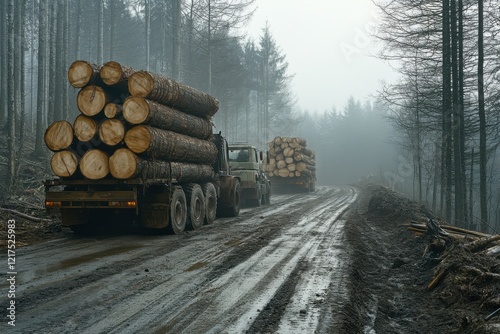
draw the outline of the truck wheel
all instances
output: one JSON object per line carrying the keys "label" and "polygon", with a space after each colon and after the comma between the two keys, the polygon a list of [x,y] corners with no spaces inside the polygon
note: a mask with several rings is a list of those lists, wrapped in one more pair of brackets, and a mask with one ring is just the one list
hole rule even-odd
{"label": "truck wheel", "polygon": [[253,206],[260,207],[262,203],[262,199],[263,195],[262,195],[260,190],[257,190],[256,193],[256,198],[252,200],[251,199],[251,204],[252,202]]}
{"label": "truck wheel", "polygon": [[227,215],[231,217],[235,217],[239,215],[241,203],[241,188],[239,180],[235,179],[233,184],[232,193],[232,199],[231,204],[233,205],[229,208],[227,208]]}
{"label": "truck wheel", "polygon": [[216,218],[217,206],[217,195],[215,187],[212,183],[205,183],[202,187],[204,195],[205,195],[205,203],[206,207],[205,210],[205,220],[206,224],[210,224],[214,222]]}
{"label": "truck wheel", "polygon": [[167,230],[176,234],[181,234],[185,231],[187,216],[187,212],[186,197],[184,191],[180,188],[176,188],[172,194],[170,206],[170,223],[168,226]]}
{"label": "truck wheel", "polygon": [[269,186],[268,189],[267,193],[263,195],[263,204],[266,205],[270,205],[271,203],[271,189]]}
{"label": "truck wheel", "polygon": [[205,199],[202,188],[199,184],[191,183],[184,187],[186,197],[188,202],[187,208],[188,226],[193,229],[200,229],[203,225],[205,217]]}

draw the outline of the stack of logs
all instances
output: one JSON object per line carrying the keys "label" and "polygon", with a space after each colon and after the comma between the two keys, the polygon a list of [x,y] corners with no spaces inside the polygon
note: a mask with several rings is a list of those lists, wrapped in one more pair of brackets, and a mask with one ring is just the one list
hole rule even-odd
{"label": "stack of logs", "polygon": [[213,141],[211,119],[218,109],[218,101],[210,95],[160,75],[146,71],[137,71],[113,61],[100,66],[84,61],[74,61],[68,71],[68,80],[73,87],[80,89],[77,98],[77,106],[81,113],[72,124],[66,121],[57,121],[49,125],[44,136],[47,147],[54,152],[50,165],[55,175],[64,178],[84,178],[94,180],[106,178],[129,179],[138,177],[143,179],[158,178],[174,178],[181,182],[209,180],[214,177],[213,165],[217,156],[217,148]]}
{"label": "stack of logs", "polygon": [[315,177],[315,152],[306,147],[306,139],[295,137],[281,137],[277,136],[269,144],[269,151],[270,159],[266,169],[267,172],[270,177],[276,176],[283,177],[300,177],[304,176],[309,177]]}

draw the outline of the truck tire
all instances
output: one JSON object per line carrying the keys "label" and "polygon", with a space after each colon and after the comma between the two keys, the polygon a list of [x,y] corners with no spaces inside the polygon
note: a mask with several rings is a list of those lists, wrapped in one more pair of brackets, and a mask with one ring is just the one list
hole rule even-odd
{"label": "truck tire", "polygon": [[239,215],[241,204],[241,188],[240,183],[238,179],[235,179],[233,184],[232,191],[231,203],[231,207],[227,208],[227,216],[231,217],[235,217]]}
{"label": "truck tire", "polygon": [[268,189],[266,194],[263,195],[263,204],[266,205],[270,205],[271,203],[271,187],[269,186],[266,188]]}
{"label": "truck tire", "polygon": [[217,208],[217,195],[215,187],[212,183],[206,183],[202,185],[203,192],[205,196],[205,206],[206,204],[205,213],[205,222],[206,224],[210,224],[214,222],[216,218]]}
{"label": "truck tire", "polygon": [[256,189],[256,198],[254,199],[248,200],[252,206],[259,207],[262,205],[262,200],[263,196],[260,190],[260,186],[258,185],[259,187],[257,191]]}
{"label": "truck tire", "polygon": [[186,197],[184,191],[180,188],[176,188],[172,194],[170,206],[170,223],[167,228],[168,232],[172,232],[175,234],[181,234],[185,231],[187,216],[187,210]]}
{"label": "truck tire", "polygon": [[189,228],[195,229],[199,229],[203,226],[205,218],[206,207],[204,194],[200,184],[192,183],[185,186],[184,189],[187,201],[187,224]]}

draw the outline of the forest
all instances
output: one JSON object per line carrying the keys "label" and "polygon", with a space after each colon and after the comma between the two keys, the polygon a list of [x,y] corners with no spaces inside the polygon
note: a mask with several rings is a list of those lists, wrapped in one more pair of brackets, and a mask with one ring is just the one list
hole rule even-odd
{"label": "forest", "polygon": [[458,226],[498,233],[500,226],[500,158],[497,153],[500,140],[500,7],[496,1],[442,0],[438,1],[374,0],[380,14],[375,37],[383,47],[377,56],[391,63],[401,76],[395,84],[382,84],[378,92],[362,101],[351,98],[344,105],[314,113],[296,107],[297,93],[292,88],[294,74],[289,71],[286,55],[273,35],[270,25],[264,25],[258,39],[251,39],[244,29],[259,2],[255,0],[47,0],[5,0],[0,3],[0,137],[0,197],[7,203],[17,203],[30,194],[41,201],[43,194],[42,180],[51,177],[49,165],[50,152],[43,143],[45,128],[56,120],[73,120],[79,113],[75,103],[77,91],[67,83],[67,70],[73,61],[81,59],[100,65],[111,59],[138,70],[144,69],[167,76],[213,95],[220,101],[220,108],[213,120],[214,131],[221,132],[231,142],[249,142],[264,150],[268,141],[278,135],[303,137],[316,152],[318,185],[354,183],[360,180],[376,180],[407,194]]}

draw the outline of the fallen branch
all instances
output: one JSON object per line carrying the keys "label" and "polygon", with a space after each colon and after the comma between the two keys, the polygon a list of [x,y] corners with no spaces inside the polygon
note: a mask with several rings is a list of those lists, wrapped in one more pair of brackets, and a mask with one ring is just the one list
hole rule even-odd
{"label": "fallen branch", "polygon": [[3,211],[11,213],[28,220],[35,222],[42,222],[47,221],[49,220],[41,218],[30,216],[32,215],[25,214],[23,213],[12,209],[0,208],[1,211]]}
{"label": "fallen branch", "polygon": [[491,319],[493,317],[500,312],[500,308],[499,308],[493,312],[485,317],[484,320],[487,321]]}
{"label": "fallen branch", "polygon": [[488,248],[488,245],[499,240],[500,240],[500,235],[494,235],[487,238],[477,240],[468,244],[467,249],[471,252],[477,252],[483,249]]}
{"label": "fallen branch", "polygon": [[446,274],[448,270],[442,269],[433,279],[428,285],[428,289],[432,289],[440,283]]}

